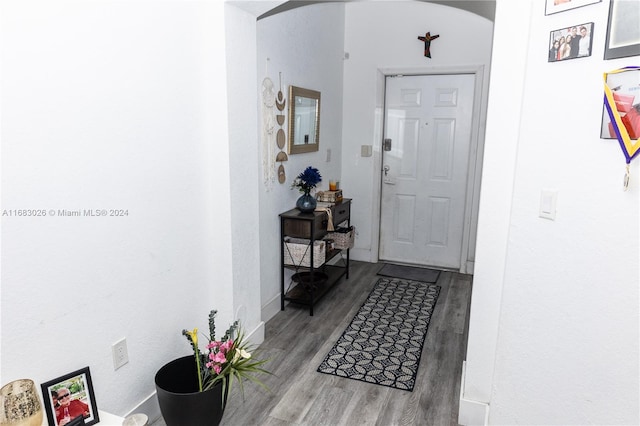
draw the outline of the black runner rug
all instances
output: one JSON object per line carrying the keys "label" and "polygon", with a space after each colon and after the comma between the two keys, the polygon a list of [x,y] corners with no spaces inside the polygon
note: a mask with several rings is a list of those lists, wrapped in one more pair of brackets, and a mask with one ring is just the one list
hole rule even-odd
{"label": "black runner rug", "polygon": [[347,328],[318,368],[319,372],[409,391],[413,390],[423,347],[429,324],[440,290],[439,286],[422,282],[392,278],[379,278],[372,291]]}
{"label": "black runner rug", "polygon": [[391,264],[385,264],[377,274],[378,275],[413,280],[430,283],[436,283],[441,271],[432,269]]}

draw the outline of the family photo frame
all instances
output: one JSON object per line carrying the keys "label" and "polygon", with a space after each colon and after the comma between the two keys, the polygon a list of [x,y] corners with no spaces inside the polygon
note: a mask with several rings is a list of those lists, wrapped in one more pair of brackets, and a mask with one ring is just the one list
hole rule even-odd
{"label": "family photo frame", "polygon": [[569,27],[556,30],[550,32],[548,62],[554,62],[591,56],[592,51],[594,23],[592,22],[574,25]]}
{"label": "family photo frame", "polygon": [[65,426],[92,425],[99,422],[99,417],[90,372],[89,367],[85,367],[41,384],[42,393],[48,422],[50,426]]}
{"label": "family photo frame", "polygon": [[592,4],[601,2],[603,0],[546,0],[545,15],[549,15],[565,11]]}

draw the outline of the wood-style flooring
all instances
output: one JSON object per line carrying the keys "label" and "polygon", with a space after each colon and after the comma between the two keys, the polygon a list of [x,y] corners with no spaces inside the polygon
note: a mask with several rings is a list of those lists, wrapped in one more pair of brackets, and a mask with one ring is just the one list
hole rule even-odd
{"label": "wood-style flooring", "polygon": [[[441,290],[429,327],[414,390],[410,392],[320,373],[316,369],[347,326],[377,281],[377,271],[384,265],[352,261],[349,280],[342,279],[314,308],[314,316],[309,316],[309,307],[290,305],[266,323],[265,340],[260,347],[261,356],[271,359],[266,367],[273,375],[260,377],[270,389],[269,393],[251,383],[245,385],[245,398],[235,392],[228,403],[221,425],[269,425],[457,425],[458,409],[462,364],[465,358],[472,276],[443,270],[437,282]],[[161,426],[165,422],[158,420],[153,426]]]}

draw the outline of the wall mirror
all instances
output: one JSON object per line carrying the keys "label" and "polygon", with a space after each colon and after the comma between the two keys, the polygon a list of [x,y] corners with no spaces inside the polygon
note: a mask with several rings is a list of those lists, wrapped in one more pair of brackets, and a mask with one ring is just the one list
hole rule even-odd
{"label": "wall mirror", "polygon": [[290,86],[289,93],[289,154],[297,154],[318,151],[319,147],[320,105],[320,92],[308,89]]}

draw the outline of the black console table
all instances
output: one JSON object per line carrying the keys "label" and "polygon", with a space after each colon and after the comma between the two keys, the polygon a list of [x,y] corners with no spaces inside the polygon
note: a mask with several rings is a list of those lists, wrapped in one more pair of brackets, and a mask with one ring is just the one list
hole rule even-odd
{"label": "black console table", "polygon": [[[280,214],[281,232],[281,310],[285,310],[285,301],[301,304],[309,306],[311,316],[315,303],[344,276],[347,280],[349,276],[349,249],[335,249],[327,248],[331,243],[322,240],[328,233],[327,228],[329,217],[326,211],[317,211],[310,213],[302,213],[295,208]],[[351,199],[344,199],[340,202],[329,206],[333,223],[336,228],[341,224],[350,225],[350,217]],[[328,261],[341,254],[345,250],[347,258],[335,265],[327,265]],[[295,271],[290,286],[285,287],[285,273],[287,269]],[[291,251],[292,246],[303,251],[306,257],[304,262]]]}

